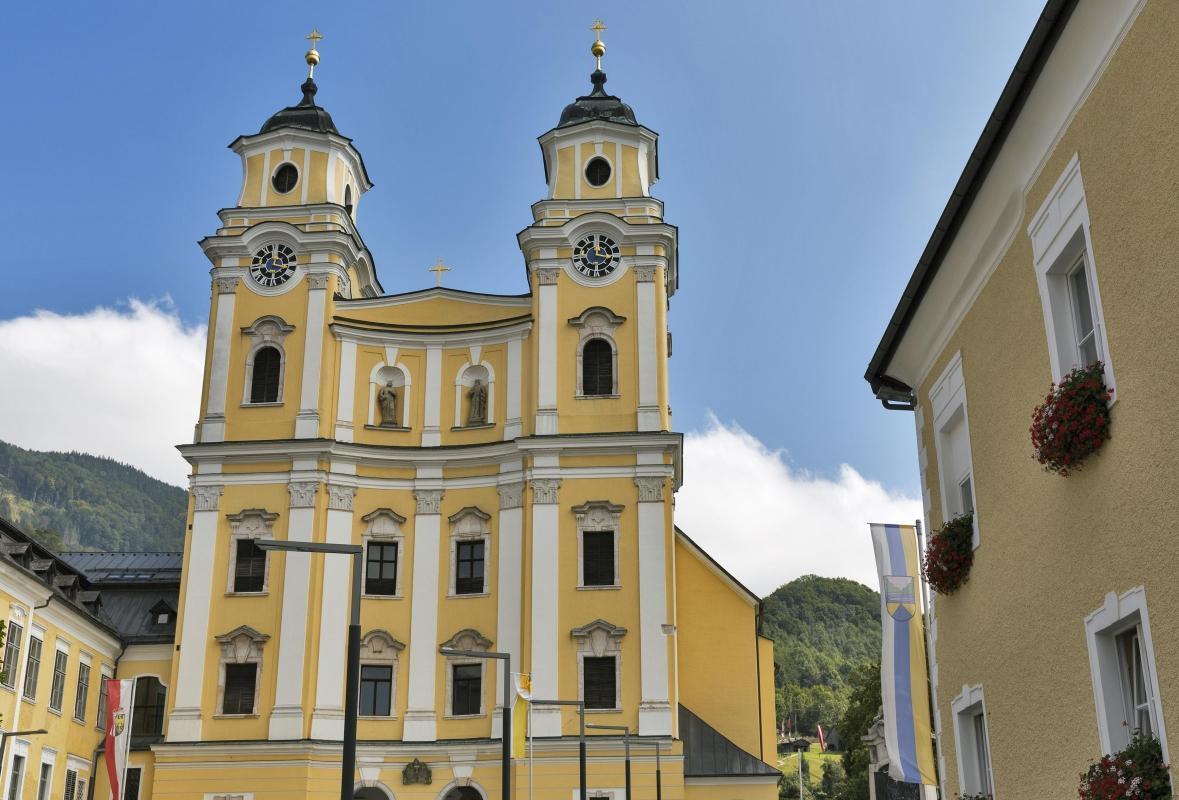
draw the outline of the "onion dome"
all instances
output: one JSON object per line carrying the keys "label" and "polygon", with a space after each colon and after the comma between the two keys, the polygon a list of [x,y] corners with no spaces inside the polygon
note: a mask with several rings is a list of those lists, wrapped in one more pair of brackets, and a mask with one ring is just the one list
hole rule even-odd
{"label": "onion dome", "polygon": [[619,97],[608,94],[604,88],[607,79],[605,74],[599,67],[590,75],[593,89],[589,95],[581,96],[564,108],[557,127],[565,127],[591,121],[600,120],[634,126],[638,125],[633,111],[630,106],[622,102]]}
{"label": "onion dome", "polygon": [[315,104],[314,98],[317,92],[317,87],[313,79],[309,77],[301,86],[303,97],[302,101],[296,105],[287,107],[277,112],[264,123],[259,132],[259,134],[282,128],[296,128],[323,133],[339,134],[329,113],[323,108]]}

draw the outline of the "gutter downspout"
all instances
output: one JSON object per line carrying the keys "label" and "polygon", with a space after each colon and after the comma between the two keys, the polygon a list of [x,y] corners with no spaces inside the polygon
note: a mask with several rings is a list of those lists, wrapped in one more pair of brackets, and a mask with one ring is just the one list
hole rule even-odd
{"label": "gutter downspout", "polygon": [[755,620],[755,635],[754,639],[757,693],[759,747],[759,760],[763,760],[765,750],[764,745],[764,735],[763,702],[761,684],[760,649],[760,643],[759,638],[762,631],[763,603],[759,599]]}

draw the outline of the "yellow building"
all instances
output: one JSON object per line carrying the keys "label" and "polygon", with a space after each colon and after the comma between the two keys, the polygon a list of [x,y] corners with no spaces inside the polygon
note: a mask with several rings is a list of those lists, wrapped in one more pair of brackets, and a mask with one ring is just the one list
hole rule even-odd
{"label": "yellow building", "polygon": [[[678,283],[677,233],[650,192],[657,175],[657,136],[606,90],[599,62],[591,92],[565,107],[557,126],[540,137],[547,188],[518,237],[527,282],[525,294],[493,295],[442,288],[385,296],[358,227],[359,207],[372,185],[359,152],[316,101],[316,82],[303,83],[303,100],[232,143],[244,170],[238,197],[201,245],[212,265],[212,292],[201,410],[194,442],[179,448],[193,468],[175,646],[149,665],[167,692],[164,738],[145,753],[140,796],[168,800],[338,798],[349,577],[347,558],[263,552],[259,539],[360,544],[365,548],[357,798],[499,798],[503,681],[497,662],[442,657],[440,648],[507,651],[513,668],[530,674],[535,698],[583,700],[589,723],[627,725],[633,734],[635,798],[655,798],[655,745],[662,745],[662,797],[748,799],[776,797],[772,647],[759,633],[759,601],[673,525],[673,497],[681,478],[682,437],[670,429],[667,309]],[[512,764],[516,796],[568,800],[577,787],[576,711],[537,705],[531,712],[534,758]],[[618,739],[597,738],[589,749],[590,797],[622,799],[623,749]],[[91,661],[115,662],[117,641],[111,636]],[[103,770],[91,778],[99,798],[109,791]]]}
{"label": "yellow building", "polygon": [[[873,390],[886,405],[915,410],[926,520],[933,527],[964,511],[974,514],[974,563],[967,583],[952,595],[935,597],[932,622],[933,681],[943,796],[985,794],[1000,800],[1075,794],[1079,774],[1096,758],[1123,748],[1134,729],[1156,736],[1170,762],[1168,731],[1179,731],[1179,591],[1175,587],[1179,550],[1174,543],[1179,467],[1173,379],[1179,273],[1172,266],[1179,230],[1176,166],[1179,141],[1179,5],[1167,0],[1049,1],[867,370]],[[1028,426],[1051,381],[1094,361],[1104,362],[1105,383],[1115,391],[1110,409],[1112,438],[1074,475],[1047,474],[1033,459]]]}

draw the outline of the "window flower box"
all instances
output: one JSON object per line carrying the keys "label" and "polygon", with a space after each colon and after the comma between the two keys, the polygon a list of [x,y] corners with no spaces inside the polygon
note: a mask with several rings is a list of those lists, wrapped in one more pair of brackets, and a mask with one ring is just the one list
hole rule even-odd
{"label": "window flower box", "polygon": [[1059,384],[1053,384],[1043,403],[1034,410],[1030,432],[1034,450],[1033,456],[1048,471],[1067,476],[1080,469],[1088,457],[1101,448],[1110,437],[1110,416],[1108,406],[1112,391],[1104,385],[1104,364],[1098,360],[1087,367],[1074,369],[1062,378]]}
{"label": "window flower box", "polygon": [[947,595],[954,593],[967,581],[973,560],[973,515],[968,513],[952,518],[931,534],[923,559],[923,572],[928,583],[938,594]]}
{"label": "window flower box", "polygon": [[1104,756],[1081,775],[1078,793],[1080,800],[1111,800],[1123,798],[1135,800],[1164,800],[1172,797],[1168,772],[1169,766],[1163,761],[1160,744],[1157,739],[1149,736],[1136,735],[1125,748],[1116,754]]}

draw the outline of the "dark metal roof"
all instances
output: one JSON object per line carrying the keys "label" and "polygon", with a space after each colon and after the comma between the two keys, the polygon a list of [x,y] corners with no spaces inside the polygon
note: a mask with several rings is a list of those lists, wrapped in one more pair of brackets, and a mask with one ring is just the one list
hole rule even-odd
{"label": "dark metal roof", "polygon": [[315,104],[314,99],[318,89],[313,79],[309,78],[300,86],[304,97],[297,105],[284,108],[269,118],[260,129],[259,134],[282,128],[292,127],[317,132],[335,134],[339,133],[327,111]]}
{"label": "dark metal roof", "polygon": [[561,128],[591,121],[601,120],[634,126],[638,125],[633,110],[616,96],[607,94],[604,88],[607,78],[603,70],[597,69],[590,75],[593,89],[589,95],[579,97],[572,103],[566,106],[562,113],[557,127]]}
{"label": "dark metal roof", "polygon": [[982,133],[978,140],[923,252],[878,345],[865,374],[872,390],[887,408],[912,410],[912,387],[886,374],[891,360],[977,195],[1076,5],[1078,0],[1048,0]]}
{"label": "dark metal roof", "polygon": [[683,742],[684,762],[684,777],[778,776],[781,772],[757,757],[743,750],[681,704],[679,708],[679,731]]}
{"label": "dark metal roof", "polygon": [[183,554],[179,552],[146,552],[142,553],[128,552],[62,552],[60,557],[95,583],[168,581],[179,583]]}
{"label": "dark metal roof", "polygon": [[[176,627],[176,611],[179,598],[179,583],[154,586],[102,588],[102,616],[115,628],[128,644],[169,643],[175,639]],[[167,622],[162,625],[157,622],[160,613],[164,611],[160,604],[167,606]]]}

